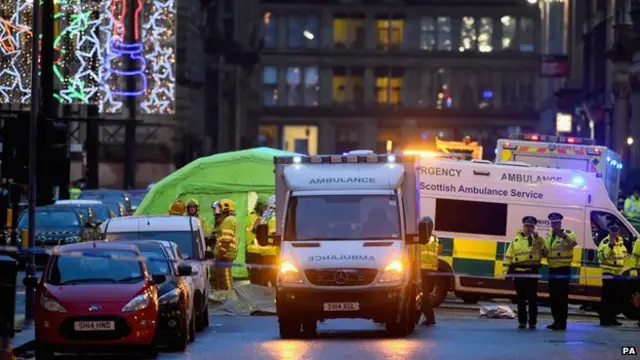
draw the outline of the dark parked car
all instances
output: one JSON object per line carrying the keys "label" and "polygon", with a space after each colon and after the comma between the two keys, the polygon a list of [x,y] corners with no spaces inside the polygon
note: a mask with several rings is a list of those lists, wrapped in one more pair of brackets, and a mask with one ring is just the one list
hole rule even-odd
{"label": "dark parked car", "polygon": [[83,190],[80,195],[78,199],[83,199],[92,200],[90,199],[102,200],[105,204],[107,199],[111,202],[115,201],[122,202],[124,205],[126,210],[126,214],[130,214],[132,210],[131,207],[131,196],[128,192],[120,190],[102,189],[91,189],[89,190]]}

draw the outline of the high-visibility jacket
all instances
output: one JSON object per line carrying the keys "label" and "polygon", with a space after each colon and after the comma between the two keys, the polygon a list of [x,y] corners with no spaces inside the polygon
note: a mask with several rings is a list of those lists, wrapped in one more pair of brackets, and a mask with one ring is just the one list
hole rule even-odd
{"label": "high-visibility jacket", "polygon": [[69,196],[71,200],[75,200],[78,199],[81,193],[81,189],[73,187],[69,189]]}
{"label": "high-visibility jacket", "polygon": [[636,240],[633,246],[632,253],[627,256],[624,266],[623,272],[627,270],[631,270],[630,276],[636,276],[640,275],[640,241]]}
{"label": "high-visibility jacket", "polygon": [[236,235],[236,226],[237,224],[235,216],[230,215],[223,220],[218,228],[219,232],[219,235],[216,242],[214,250],[214,257],[216,260],[229,261],[235,260],[238,252],[238,243]]}
{"label": "high-visibility jacket", "polygon": [[543,238],[536,234],[531,235],[531,246],[529,243],[529,238],[525,235],[523,231],[518,231],[514,239],[508,246],[503,261],[504,272],[509,272],[509,270],[526,270],[539,267],[541,263],[542,255],[544,248],[544,242]]}
{"label": "high-visibility jacket", "polygon": [[603,239],[598,247],[598,251],[597,252],[601,270],[603,274],[608,274],[619,275],[623,272],[623,268],[627,257],[627,252],[622,236],[617,238],[612,248],[610,245],[611,240],[609,235]]}
{"label": "high-visibility jacket", "polygon": [[438,237],[433,233],[427,244],[423,244],[420,246],[421,258],[421,270],[436,271],[438,270],[438,257],[440,253],[441,249],[441,245]]}
{"label": "high-visibility jacket", "polygon": [[[261,250],[260,252],[262,256],[277,256],[278,254],[278,247],[274,245],[267,245],[265,246],[261,246]],[[276,218],[275,216],[271,216],[267,221],[268,231],[269,235],[275,233],[276,229]],[[271,244],[273,244],[273,239],[269,238],[268,241]]]}
{"label": "high-visibility jacket", "polygon": [[256,220],[260,218],[253,210],[246,218],[245,223],[245,228],[246,250],[248,253],[259,254],[261,250],[259,245],[257,242],[256,236],[253,231],[253,226]]}
{"label": "high-visibility jacket", "polygon": [[577,245],[576,234],[570,230],[562,229],[563,234],[566,236],[566,239],[557,236],[550,230],[545,239],[545,246],[543,251],[546,255],[549,267],[551,268],[570,267],[573,259],[573,248]]}
{"label": "high-visibility jacket", "polygon": [[625,199],[624,206],[624,214],[627,218],[640,220],[640,198],[637,197],[633,195],[632,195]]}

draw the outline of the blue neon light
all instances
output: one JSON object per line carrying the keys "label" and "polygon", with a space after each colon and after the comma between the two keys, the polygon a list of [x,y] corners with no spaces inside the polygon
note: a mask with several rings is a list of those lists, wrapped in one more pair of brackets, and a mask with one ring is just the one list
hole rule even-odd
{"label": "blue neon light", "polygon": [[[145,72],[147,63],[143,55],[144,45],[142,42],[130,43],[125,43],[115,38],[110,44],[105,63],[105,75],[103,79],[103,84],[108,86],[107,82],[111,76],[125,77],[130,76],[137,76],[140,80],[141,88],[135,91],[128,91],[116,89],[110,89],[112,94],[126,97],[139,96],[144,94],[148,87],[148,81]],[[133,60],[138,67],[134,70],[129,71],[112,68],[111,63],[114,59],[128,57]]]}

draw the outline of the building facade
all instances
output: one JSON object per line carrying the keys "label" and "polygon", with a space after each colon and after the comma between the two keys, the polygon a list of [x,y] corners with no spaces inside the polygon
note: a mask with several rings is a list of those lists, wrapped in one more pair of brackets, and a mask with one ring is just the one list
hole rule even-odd
{"label": "building facade", "polygon": [[262,114],[260,118],[259,141],[263,145],[304,153],[333,153],[363,148],[380,152],[403,149],[437,137],[449,140],[461,140],[465,134],[484,144],[486,158],[492,158],[496,139],[515,131],[538,131],[540,48],[540,8],[525,0],[463,1],[351,1],[345,0],[304,2],[264,0],[261,4],[266,31],[262,60],[261,86]]}

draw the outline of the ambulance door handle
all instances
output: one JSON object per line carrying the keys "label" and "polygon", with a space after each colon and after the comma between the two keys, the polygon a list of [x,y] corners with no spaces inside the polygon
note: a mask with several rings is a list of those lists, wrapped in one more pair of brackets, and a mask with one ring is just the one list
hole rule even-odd
{"label": "ambulance door handle", "polygon": [[490,176],[490,172],[484,172],[475,170],[473,171],[474,175],[485,176]]}

